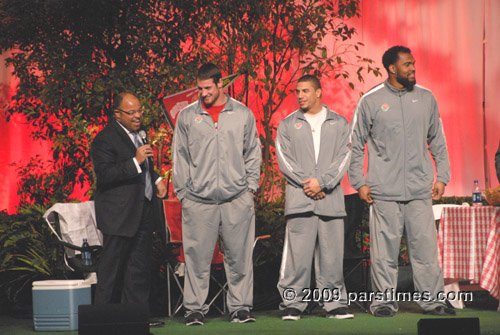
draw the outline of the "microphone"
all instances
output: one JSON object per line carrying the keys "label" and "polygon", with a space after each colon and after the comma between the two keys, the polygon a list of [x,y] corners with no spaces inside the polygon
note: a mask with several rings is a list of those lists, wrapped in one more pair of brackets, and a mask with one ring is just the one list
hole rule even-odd
{"label": "microphone", "polygon": [[[139,137],[142,139],[143,143],[143,144],[147,144],[148,143],[147,140],[147,136],[145,131],[144,130],[140,130],[138,133]],[[153,163],[153,159],[152,157],[148,157],[148,160],[152,163]]]}
{"label": "microphone", "polygon": [[147,136],[145,131],[144,130],[140,130],[138,133],[139,136],[142,140],[144,144],[147,144]]}

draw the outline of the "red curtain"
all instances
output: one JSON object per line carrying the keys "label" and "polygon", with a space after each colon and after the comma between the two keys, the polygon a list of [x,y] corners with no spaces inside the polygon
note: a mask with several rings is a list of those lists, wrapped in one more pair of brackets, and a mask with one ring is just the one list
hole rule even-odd
{"label": "red curtain", "polygon": [[18,81],[10,75],[12,68],[5,67],[5,60],[9,54],[5,53],[0,56],[0,130],[1,137],[0,154],[0,210],[6,210],[10,213],[15,213],[18,202],[17,189],[17,181],[18,175],[14,163],[24,164],[28,162],[29,158],[38,155],[45,160],[50,159],[50,151],[51,143],[43,141],[34,142],[30,137],[31,129],[26,123],[24,119],[18,116],[13,117],[8,123],[6,119],[7,116],[3,107],[10,99],[14,93]]}
{"label": "red curtain", "polygon": [[[500,30],[500,2],[495,0],[361,0],[362,16],[351,23],[358,29],[357,40],[365,44],[360,55],[373,58],[382,70],[381,58],[384,51],[395,44],[407,45],[416,57],[417,82],[434,93],[438,101],[447,139],[452,169],[452,177],[444,196],[462,196],[471,194],[473,180],[478,179],[482,187],[487,187],[487,179],[491,187],[498,186],[494,168],[494,155],[500,140],[500,114],[496,109],[500,104],[500,61],[498,57],[500,50],[500,40],[497,35]],[[21,119],[16,118],[7,123],[3,110],[0,122],[0,132],[2,136],[0,151],[0,210],[7,209],[10,213],[14,212],[18,201],[16,193],[17,175],[15,168],[9,164],[16,162],[26,163],[28,158],[37,154],[48,160],[50,156],[50,143],[36,143],[29,138],[30,130]],[[386,78],[385,69],[382,79],[365,76],[366,82],[356,84],[356,90],[352,91],[344,84],[338,81],[323,79],[324,97],[322,101],[350,121],[361,92],[365,92]],[[0,107],[8,102],[16,85],[16,79],[10,76],[11,70],[3,65],[7,54],[2,54],[0,60]],[[295,97],[291,96],[276,116],[275,124],[298,107]],[[344,184],[347,193],[353,192],[345,179]],[[327,39],[326,44],[332,51],[335,46]],[[483,29],[487,35],[483,42]],[[485,160],[488,171],[485,175]],[[76,194],[83,194],[80,189]]]}
{"label": "red curtain", "polygon": [[[498,56],[500,49],[499,30],[500,2],[495,0],[476,1],[472,0],[379,0],[375,1],[363,0],[361,17],[357,25],[360,32],[360,39],[366,46],[363,52],[381,63],[381,55],[390,46],[400,44],[410,47],[416,59],[417,83],[430,89],[436,96],[445,130],[451,162],[452,177],[444,196],[458,195],[471,195],[473,179],[478,179],[481,187],[498,186],[494,168],[494,154],[499,144],[500,134],[500,114],[496,109],[500,102],[500,97],[497,92],[500,87],[500,62]],[[483,28],[486,33],[484,63],[483,60]],[[483,92],[485,97],[485,122],[483,122]],[[489,174],[485,174],[485,157]],[[483,64],[485,68],[483,84]],[[482,140],[486,130],[486,140]]]}

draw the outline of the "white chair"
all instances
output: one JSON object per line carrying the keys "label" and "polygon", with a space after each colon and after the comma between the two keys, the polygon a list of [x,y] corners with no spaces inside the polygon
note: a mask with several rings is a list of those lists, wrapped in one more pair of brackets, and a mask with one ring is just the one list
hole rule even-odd
{"label": "white chair", "polygon": [[[97,282],[96,272],[103,241],[102,233],[97,229],[94,205],[93,201],[78,203],[58,203],[50,207],[44,215],[45,220],[58,239],[59,243],[64,247],[64,259],[67,267],[73,271],[81,272],[88,283],[93,284]],[[84,250],[91,252],[92,260],[92,265],[87,265],[83,264],[81,257],[83,237],[88,239],[89,247]]]}
{"label": "white chair", "polygon": [[432,206],[434,217],[435,220],[440,220],[443,208],[452,207],[457,207],[466,206],[470,206],[466,203],[465,203],[461,205],[455,204],[437,204]]}

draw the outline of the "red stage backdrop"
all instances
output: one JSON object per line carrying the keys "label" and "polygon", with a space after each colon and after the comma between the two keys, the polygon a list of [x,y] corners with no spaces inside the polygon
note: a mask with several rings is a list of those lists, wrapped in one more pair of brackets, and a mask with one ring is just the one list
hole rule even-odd
{"label": "red stage backdrop", "polygon": [[[497,35],[500,30],[500,1],[492,0],[361,0],[362,16],[353,23],[358,32],[357,39],[365,44],[360,54],[376,60],[378,66],[382,69],[381,58],[384,51],[391,46],[400,44],[410,47],[417,62],[417,83],[433,91],[438,101],[447,139],[452,169],[452,179],[445,192],[445,196],[470,195],[474,178],[484,187],[488,178],[491,186],[498,186],[494,168],[494,155],[500,139],[500,114],[496,109],[500,104],[500,58],[500,40]],[[0,210],[7,209],[9,213],[15,212],[18,199],[16,194],[17,172],[11,164],[17,162],[27,162],[28,158],[38,154],[45,159],[50,157],[50,143],[35,143],[29,138],[30,130],[18,117],[6,123],[4,111],[0,111],[0,131],[2,138],[0,149]],[[367,77],[367,82],[356,84],[356,90],[352,91],[339,81],[323,78],[324,102],[350,121],[357,101],[361,92],[365,92],[384,79]],[[10,76],[11,69],[5,68],[4,59],[8,56],[4,53],[0,58],[0,108],[9,100],[16,85],[16,80]],[[276,117],[276,123],[297,108],[295,97],[291,96]],[[485,175],[484,156],[485,148],[488,173]],[[345,181],[344,186],[347,193],[353,192]],[[483,101],[485,105],[485,122],[483,122]],[[77,190],[75,195],[83,197],[81,190]],[[483,40],[483,29],[487,36]],[[257,109],[251,103],[249,108]]]}

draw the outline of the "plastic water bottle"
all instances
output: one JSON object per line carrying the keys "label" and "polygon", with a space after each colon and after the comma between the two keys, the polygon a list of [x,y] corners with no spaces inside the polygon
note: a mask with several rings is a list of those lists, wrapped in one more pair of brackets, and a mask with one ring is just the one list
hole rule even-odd
{"label": "plastic water bottle", "polygon": [[482,202],[481,193],[481,189],[480,191],[478,180],[474,180],[474,183],[472,193],[472,200],[473,206],[481,206]]}
{"label": "plastic water bottle", "polygon": [[[89,266],[92,265],[91,254],[91,252],[89,251],[83,251],[82,254],[82,259],[83,263],[85,266]],[[83,241],[82,248],[88,248],[89,246],[87,239],[88,238],[83,238]]]}

